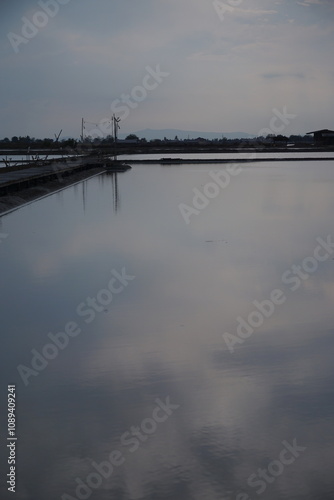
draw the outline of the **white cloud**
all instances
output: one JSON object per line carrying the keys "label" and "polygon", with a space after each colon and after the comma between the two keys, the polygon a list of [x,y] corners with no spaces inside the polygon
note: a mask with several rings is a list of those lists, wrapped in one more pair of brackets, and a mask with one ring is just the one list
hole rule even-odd
{"label": "white cloud", "polygon": [[264,15],[271,15],[276,14],[279,12],[276,10],[265,10],[257,9],[253,10],[240,8],[233,7],[233,10],[231,10],[231,14],[237,16],[256,16],[256,17]]}

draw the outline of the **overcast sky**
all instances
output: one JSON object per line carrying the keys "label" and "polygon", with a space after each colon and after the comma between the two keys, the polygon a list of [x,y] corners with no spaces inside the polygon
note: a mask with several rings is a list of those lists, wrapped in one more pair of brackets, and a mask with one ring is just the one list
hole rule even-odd
{"label": "overcast sky", "polygon": [[[45,0],[49,15],[40,7],[44,0],[1,0],[0,13],[1,38],[0,43],[1,66],[0,95],[0,138],[14,135],[51,136],[63,128],[63,136],[79,136],[81,118],[97,123],[110,117],[114,110],[122,119],[120,132],[127,133],[146,128],[177,128],[193,130],[227,132],[242,131],[257,135],[262,128],[269,127],[274,108],[297,116],[284,129],[283,134],[305,133],[318,128],[334,128],[334,67],[333,62],[334,40],[334,0],[230,0],[224,1],[200,0]],[[148,68],[154,73],[159,65],[162,75],[153,77]],[[129,103],[120,103],[127,95],[131,97]],[[28,26],[26,19],[41,27]]]}

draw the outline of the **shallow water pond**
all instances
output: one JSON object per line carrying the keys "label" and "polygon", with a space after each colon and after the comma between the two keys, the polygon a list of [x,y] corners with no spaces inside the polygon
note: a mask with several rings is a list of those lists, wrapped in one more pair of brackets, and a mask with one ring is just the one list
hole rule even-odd
{"label": "shallow water pond", "polygon": [[[334,162],[271,162],[227,169],[228,165],[136,166],[126,174],[102,174],[26,206],[0,219],[1,291],[1,399],[4,419],[8,384],[16,384],[17,445],[16,450],[17,498],[21,500],[83,499],[246,500],[260,498],[264,500],[333,499],[334,401],[333,338],[334,312]],[[2,451],[3,472],[8,473],[7,450]],[[6,499],[7,487],[2,473],[2,497]]]}

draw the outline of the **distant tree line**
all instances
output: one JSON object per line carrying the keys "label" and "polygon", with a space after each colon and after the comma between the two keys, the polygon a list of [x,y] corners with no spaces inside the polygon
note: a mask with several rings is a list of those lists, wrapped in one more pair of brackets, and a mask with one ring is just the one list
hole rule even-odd
{"label": "distant tree line", "polygon": [[[250,146],[261,146],[265,147],[295,145],[300,147],[313,145],[313,137],[308,135],[293,135],[287,136],[271,134],[265,137],[261,136],[253,139],[229,139],[225,137],[211,140],[200,137],[193,139],[178,139],[177,135],[174,139],[156,139],[148,141],[145,139],[140,139],[135,134],[131,134],[126,137],[125,141],[137,142],[139,144],[165,145],[178,143],[186,145],[199,144],[217,146],[229,148],[234,148]],[[50,138],[38,139],[28,136],[14,136],[10,138],[6,137],[0,140],[0,149],[52,149],[66,149],[70,148],[74,149],[83,142],[73,138],[57,140]],[[103,138],[97,138],[85,137],[83,143],[84,144],[92,146],[106,147],[112,145],[114,141],[113,137],[110,135]]]}
{"label": "distant tree line", "polygon": [[14,136],[11,138],[6,137],[0,141],[0,146],[3,150],[4,148],[19,149],[26,149],[30,147],[37,149],[47,149],[55,147],[59,148],[66,147],[75,147],[78,141],[70,138],[57,141],[51,138],[37,139],[33,137],[27,136]]}

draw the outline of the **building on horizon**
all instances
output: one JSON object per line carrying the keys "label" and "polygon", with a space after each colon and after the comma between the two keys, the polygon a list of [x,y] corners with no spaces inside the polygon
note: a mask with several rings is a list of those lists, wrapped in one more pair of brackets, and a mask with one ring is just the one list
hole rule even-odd
{"label": "building on horizon", "polygon": [[324,129],[320,129],[322,130],[319,130],[307,133],[307,135],[312,135],[313,133],[314,139],[314,145],[317,146],[325,146],[334,145],[334,130]]}

